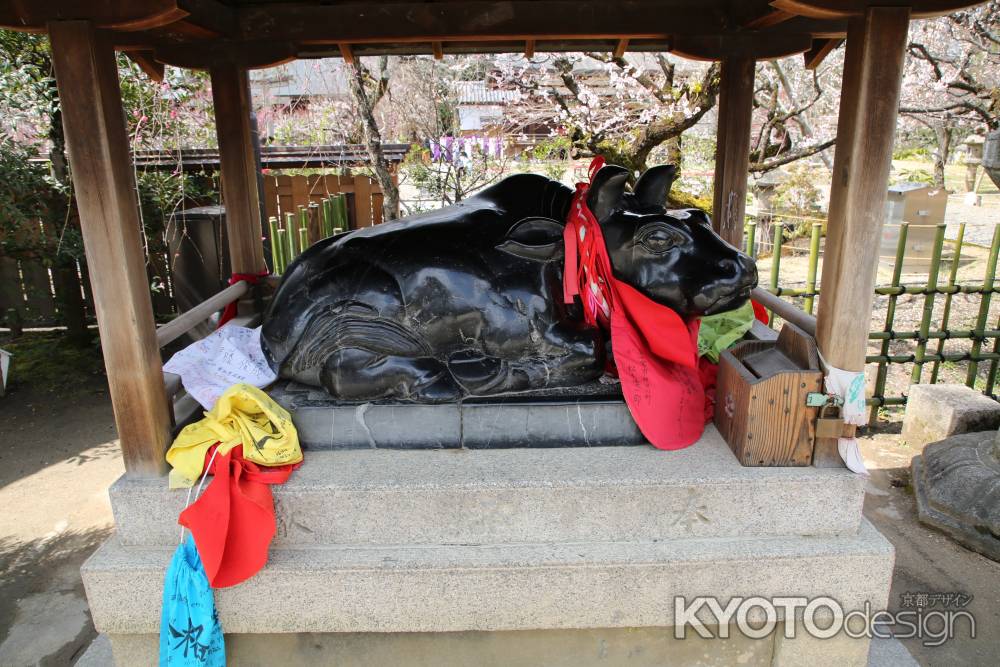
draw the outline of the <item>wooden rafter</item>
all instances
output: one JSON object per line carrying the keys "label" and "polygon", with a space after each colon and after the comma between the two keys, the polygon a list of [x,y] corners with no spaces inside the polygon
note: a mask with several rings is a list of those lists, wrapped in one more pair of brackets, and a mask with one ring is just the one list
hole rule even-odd
{"label": "wooden rafter", "polygon": [[533,58],[535,54],[535,40],[530,40],[525,40],[524,57],[529,60]]}
{"label": "wooden rafter", "polygon": [[628,48],[629,42],[628,38],[618,40],[617,44],[613,52],[613,56],[616,58],[620,58],[624,56]]}
{"label": "wooden rafter", "polygon": [[751,20],[744,24],[745,28],[757,30],[768,28],[794,18],[795,14],[781,10],[773,10],[768,13]]}
{"label": "wooden rafter", "polygon": [[806,69],[813,70],[819,67],[819,66],[828,55],[842,44],[844,40],[839,38],[833,39],[814,40],[812,47],[803,54]]}
{"label": "wooden rafter", "polygon": [[338,46],[343,59],[345,63],[349,64],[353,64],[355,60],[354,54],[350,44],[344,43],[339,43]]}
{"label": "wooden rafter", "polygon": [[442,60],[444,56],[443,47],[442,42],[438,41],[433,41],[432,44],[432,48],[433,56],[435,60]]}
{"label": "wooden rafter", "polygon": [[159,83],[163,81],[165,74],[165,65],[155,60],[152,52],[144,51],[134,51],[126,54],[128,58],[135,62],[146,75],[152,80]]}

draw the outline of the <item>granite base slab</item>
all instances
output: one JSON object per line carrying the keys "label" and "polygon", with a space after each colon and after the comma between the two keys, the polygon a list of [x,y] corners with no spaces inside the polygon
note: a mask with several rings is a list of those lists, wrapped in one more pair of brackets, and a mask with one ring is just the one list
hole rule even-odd
{"label": "granite base slab", "polygon": [[322,389],[282,380],[267,391],[271,396],[291,413],[303,446],[309,449],[431,449],[464,448],[469,449],[642,445],[647,443],[632,419],[617,384],[592,383],[580,387],[520,393],[515,395],[476,398],[449,404],[426,404],[391,402],[348,404],[334,400]]}

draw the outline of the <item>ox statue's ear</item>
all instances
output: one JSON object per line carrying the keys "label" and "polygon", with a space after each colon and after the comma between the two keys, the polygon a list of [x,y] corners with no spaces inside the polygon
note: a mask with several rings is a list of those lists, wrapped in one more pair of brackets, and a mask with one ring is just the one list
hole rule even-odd
{"label": "ox statue's ear", "polygon": [[665,206],[667,197],[677,173],[677,167],[673,165],[661,165],[650,168],[640,177],[633,190],[635,196],[639,203],[645,206]]}
{"label": "ox statue's ear", "polygon": [[599,222],[606,218],[612,211],[620,205],[624,194],[629,174],[628,170],[618,166],[606,165],[599,170],[592,180],[587,199],[587,206]]}

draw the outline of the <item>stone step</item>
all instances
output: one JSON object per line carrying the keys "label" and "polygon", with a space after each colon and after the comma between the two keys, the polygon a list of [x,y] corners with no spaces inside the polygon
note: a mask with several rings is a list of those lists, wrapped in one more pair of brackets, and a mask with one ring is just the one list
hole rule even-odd
{"label": "stone step", "polygon": [[[421,451],[387,450],[306,451],[305,463],[284,485],[273,488],[278,526],[275,547],[296,546],[425,544],[500,544],[589,541],[603,542],[661,540],[684,538],[848,535],[858,531],[865,480],[843,469],[742,467],[711,425],[698,443],[680,451],[658,451],[649,446],[629,447]],[[110,492],[120,542],[127,545],[175,545],[180,537],[176,519],[185,505],[186,491],[169,491],[163,479],[121,479],[111,487]]]}
{"label": "stone step", "polygon": [[407,403],[344,405],[333,400],[324,390],[283,380],[268,390],[270,395],[291,413],[303,446],[312,449],[349,449],[366,448],[409,449],[544,447],[641,445],[647,443],[630,415],[617,384],[608,385],[597,382],[569,389],[552,389],[499,397],[470,399],[462,402],[437,405]]}
{"label": "stone step", "polygon": [[[462,545],[274,549],[266,567],[241,585],[214,591],[220,619],[227,633],[435,632],[675,626],[675,596],[717,595],[723,607],[732,596],[835,596],[846,611],[862,608],[867,601],[876,609],[884,608],[892,574],[893,548],[871,525],[864,521],[858,533],[852,536],[669,540],[656,542],[583,542],[572,544]],[[164,573],[173,551],[172,547],[124,547],[114,535],[81,567],[95,628],[114,635],[138,635],[158,632]]]}

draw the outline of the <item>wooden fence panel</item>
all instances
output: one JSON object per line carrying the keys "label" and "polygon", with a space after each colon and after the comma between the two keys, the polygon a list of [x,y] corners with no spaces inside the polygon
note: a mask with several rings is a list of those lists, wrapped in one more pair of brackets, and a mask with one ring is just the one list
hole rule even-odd
{"label": "wooden fence panel", "polygon": [[25,302],[23,315],[26,322],[35,323],[50,323],[55,321],[57,312],[49,271],[44,265],[36,261],[20,261],[23,292],[25,296]]}

